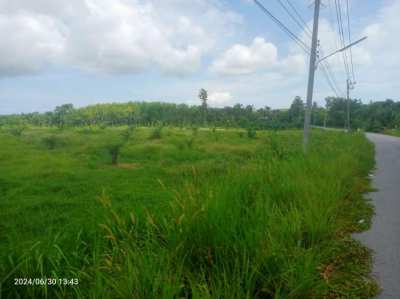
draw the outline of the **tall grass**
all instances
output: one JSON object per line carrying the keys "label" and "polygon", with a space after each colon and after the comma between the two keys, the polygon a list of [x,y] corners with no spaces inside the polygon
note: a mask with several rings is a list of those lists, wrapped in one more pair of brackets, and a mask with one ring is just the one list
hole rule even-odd
{"label": "tall grass", "polygon": [[[372,210],[360,195],[367,185],[364,178],[373,166],[373,147],[361,134],[315,132],[310,153],[304,156],[301,149],[300,133],[282,133],[265,135],[245,164],[226,160],[223,169],[193,167],[186,173],[183,185],[174,190],[173,200],[149,207],[139,204],[133,210],[116,209],[112,198],[105,192],[99,196],[99,203],[104,209],[96,231],[81,231],[73,238],[59,234],[45,244],[36,243],[30,249],[11,253],[2,260],[0,286],[4,298],[131,298],[139,299],[166,298],[333,298],[367,298],[376,291],[374,283],[368,279],[358,279],[368,273],[369,256],[367,251],[349,237],[350,233],[360,228],[357,223],[360,217],[369,218]],[[56,277],[79,278],[80,286],[15,287],[11,284],[14,277]],[[356,256],[360,265],[350,265]],[[350,288],[343,277],[355,283]],[[160,181],[160,188],[168,188],[164,184]]]}

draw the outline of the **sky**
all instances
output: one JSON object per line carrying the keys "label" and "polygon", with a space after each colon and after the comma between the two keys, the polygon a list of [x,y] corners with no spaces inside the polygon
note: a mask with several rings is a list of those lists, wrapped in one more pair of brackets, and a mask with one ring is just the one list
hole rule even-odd
{"label": "sky", "polygon": [[[289,106],[295,96],[305,98],[309,63],[306,53],[295,43],[250,0],[34,0],[0,0],[0,114],[39,112],[49,111],[62,104],[71,103],[77,107],[106,102],[151,101],[198,104],[198,90],[204,87],[209,93],[209,104],[215,108],[239,103],[259,107],[284,108]],[[365,102],[399,98],[400,82],[400,41],[398,33],[400,29],[400,0],[349,0],[352,41],[368,35],[367,40],[352,49],[356,84],[350,95]],[[322,56],[340,48],[334,0],[322,0],[319,36]],[[296,35],[309,46],[310,40],[306,31],[295,23],[279,4],[279,0],[259,0]],[[347,79],[342,55],[336,55],[328,60],[342,97],[345,93]],[[317,68],[314,101],[323,106],[325,97],[335,95],[324,77],[322,69]],[[294,6],[312,29],[313,0],[280,0]],[[339,0],[345,12],[346,0]],[[344,17],[345,31],[347,35],[347,19]]]}

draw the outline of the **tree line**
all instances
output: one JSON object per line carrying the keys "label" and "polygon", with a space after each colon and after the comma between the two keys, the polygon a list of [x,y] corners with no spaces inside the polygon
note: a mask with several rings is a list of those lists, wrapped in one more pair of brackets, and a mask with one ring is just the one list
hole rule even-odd
{"label": "tree line", "polygon": [[[7,115],[0,116],[0,126],[9,125],[13,126],[24,125],[65,127],[88,126],[110,126],[129,125],[148,126],[167,125],[185,127],[191,126],[228,127],[235,127],[261,129],[278,129],[299,128],[303,127],[305,105],[301,97],[295,97],[289,109],[256,108],[251,105],[238,104],[221,108],[209,107],[207,90],[201,89],[199,95],[201,101],[199,106],[193,105],[153,102],[137,102],[98,104],[80,108],[76,108],[71,104],[67,104],[56,107],[53,111],[42,113],[34,113]],[[360,100],[352,99],[350,104],[351,114],[351,128],[377,132],[387,129],[400,128],[400,102],[389,100],[364,104]],[[326,106],[322,107],[314,103],[312,111],[312,124],[318,126],[344,128],[346,120],[347,102],[345,98],[327,97]]]}

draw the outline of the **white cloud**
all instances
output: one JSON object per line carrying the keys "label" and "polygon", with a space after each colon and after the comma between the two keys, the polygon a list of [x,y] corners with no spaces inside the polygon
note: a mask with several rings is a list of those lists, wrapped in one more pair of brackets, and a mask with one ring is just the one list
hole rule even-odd
{"label": "white cloud", "polygon": [[211,106],[218,107],[222,107],[232,105],[234,100],[233,97],[230,92],[220,92],[216,91],[218,92],[211,92],[209,95],[209,103]]}
{"label": "white cloud", "polygon": [[[38,71],[43,64],[57,63],[89,70],[113,73],[128,73],[140,71],[146,68],[157,68],[166,73],[180,75],[193,72],[200,67],[203,56],[210,52],[219,43],[223,32],[228,33],[231,28],[241,21],[239,16],[216,5],[213,1],[195,0],[188,5],[187,1],[179,0],[158,1],[154,0],[75,0],[67,1],[39,0],[35,1],[27,0],[0,0],[0,31],[2,38],[0,64],[0,75],[7,75]],[[34,51],[26,51],[27,47]],[[202,18],[198,17],[201,12]]]}
{"label": "white cloud", "polygon": [[278,56],[278,52],[277,47],[273,44],[265,41],[265,39],[261,37],[256,37],[250,45],[235,44],[214,61],[210,68],[214,72],[221,75],[248,75],[265,72],[277,73],[291,75],[296,75],[305,71],[306,67],[306,59],[305,55],[297,52],[290,53],[288,56],[280,59]]}
{"label": "white cloud", "polygon": [[19,13],[15,15],[8,15],[0,14],[0,35],[2,39],[0,47],[0,77],[5,76],[9,76],[36,72],[47,62],[53,61],[63,53],[64,44],[65,40],[57,29],[54,20],[43,15],[33,17],[29,14]]}
{"label": "white cloud", "polygon": [[250,74],[265,69],[273,67],[277,63],[278,55],[276,46],[271,43],[267,43],[262,37],[256,37],[250,46],[247,46],[239,44],[234,45],[229,49],[212,64],[211,70],[217,73],[225,75],[241,75]]}

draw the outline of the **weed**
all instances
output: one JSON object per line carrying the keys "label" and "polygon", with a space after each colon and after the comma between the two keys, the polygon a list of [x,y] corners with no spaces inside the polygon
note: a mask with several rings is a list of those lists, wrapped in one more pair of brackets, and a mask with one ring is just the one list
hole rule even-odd
{"label": "weed", "polygon": [[159,125],[161,126],[158,126],[152,131],[150,136],[149,139],[152,140],[161,139],[162,137],[163,126]]}
{"label": "weed", "polygon": [[247,137],[253,139],[257,137],[257,132],[254,128],[250,128],[250,126],[247,130]]}
{"label": "weed", "polygon": [[16,127],[12,127],[8,129],[8,132],[12,135],[18,137],[22,135],[22,134],[26,129],[26,127],[24,126],[14,126]]}
{"label": "weed", "polygon": [[[334,132],[314,132],[309,155],[302,154],[301,131],[258,132],[259,138],[250,141],[237,135],[237,130],[224,130],[217,144],[211,134],[199,134],[196,138],[188,131],[170,129],[171,136],[164,135],[160,143],[147,140],[153,129],[145,128],[135,129],[135,145],[130,145],[120,135],[126,128],[113,127],[109,130],[83,135],[67,127],[63,132],[34,128],[23,138],[12,138],[0,133],[0,194],[4,203],[0,211],[0,232],[7,232],[0,245],[0,286],[2,298],[234,298],[372,298],[377,292],[376,284],[368,276],[370,265],[370,252],[351,239],[351,233],[365,228],[358,224],[359,219],[369,220],[372,214],[371,206],[361,196],[368,186],[364,178],[373,167],[373,148],[363,135]],[[12,277],[66,277],[79,279],[79,286],[15,288]],[[44,156],[40,142],[46,135],[68,138],[68,147]],[[118,164],[123,149],[123,167],[87,167],[110,158],[113,164]]]}
{"label": "weed", "polygon": [[110,155],[111,159],[111,164],[113,165],[117,165],[119,160],[120,153],[123,146],[123,143],[121,142],[117,142],[119,143],[115,143],[107,145],[107,150]]}
{"label": "weed", "polygon": [[58,137],[59,136],[54,135],[50,135],[42,138],[42,142],[48,149],[52,150],[56,148],[56,147],[64,144],[63,140]]}
{"label": "weed", "polygon": [[136,127],[132,125],[130,126],[125,130],[121,133],[122,137],[127,141],[132,138],[135,132],[136,128]]}
{"label": "weed", "polygon": [[199,130],[199,128],[195,126],[193,127],[192,128],[192,134],[195,138],[198,134]]}

